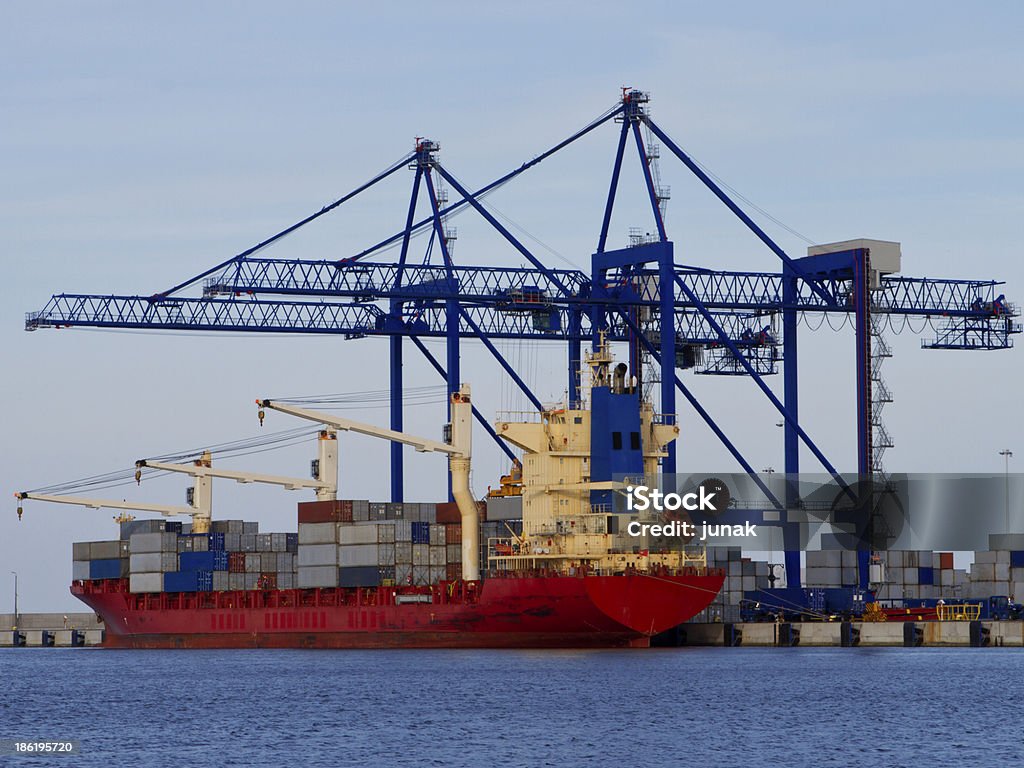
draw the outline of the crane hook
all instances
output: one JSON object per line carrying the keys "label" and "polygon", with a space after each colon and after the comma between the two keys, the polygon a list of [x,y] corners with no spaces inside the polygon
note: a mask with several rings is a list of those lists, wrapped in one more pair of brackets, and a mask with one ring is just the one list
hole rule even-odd
{"label": "crane hook", "polygon": [[265,416],[265,412],[263,408],[260,408],[258,412],[258,417],[261,428],[262,427],[264,422]]}
{"label": "crane hook", "polygon": [[23,509],[22,505],[19,504],[17,508],[17,514],[19,522],[21,521],[23,514]]}
{"label": "crane hook", "polygon": [[141,470],[140,468],[137,468],[134,474],[134,477],[137,483],[137,485],[141,485],[141,479],[142,475]]}

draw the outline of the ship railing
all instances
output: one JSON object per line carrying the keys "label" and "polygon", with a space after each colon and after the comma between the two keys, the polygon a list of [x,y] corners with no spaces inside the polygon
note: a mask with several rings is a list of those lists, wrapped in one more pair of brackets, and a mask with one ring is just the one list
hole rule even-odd
{"label": "ship railing", "polygon": [[662,414],[656,413],[652,415],[652,423],[659,425],[672,426],[677,424],[677,414]]}
{"label": "ship railing", "polygon": [[981,604],[975,603],[966,603],[964,604],[942,604],[936,606],[936,614],[939,621],[975,621],[979,619],[981,610]]}

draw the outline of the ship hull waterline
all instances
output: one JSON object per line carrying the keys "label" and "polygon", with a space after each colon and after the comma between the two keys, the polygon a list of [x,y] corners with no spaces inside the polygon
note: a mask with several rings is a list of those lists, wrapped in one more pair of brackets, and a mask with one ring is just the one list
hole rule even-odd
{"label": "ship hull waterline", "polygon": [[640,574],[616,576],[487,578],[472,599],[447,602],[387,604],[320,604],[314,590],[133,595],[122,589],[96,590],[76,581],[71,592],[93,609],[105,622],[104,648],[330,648],[339,649],[410,648],[568,648],[647,647],[652,636],[683,623],[708,606],[721,589],[725,576],[715,572],[701,575],[659,576]]}

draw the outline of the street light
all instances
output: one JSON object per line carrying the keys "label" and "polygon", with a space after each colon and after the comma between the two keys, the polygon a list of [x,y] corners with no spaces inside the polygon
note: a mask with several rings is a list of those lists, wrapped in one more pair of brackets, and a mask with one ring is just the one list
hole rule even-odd
{"label": "street light", "polygon": [[14,575],[14,625],[11,630],[17,630],[18,624],[18,574],[13,570],[9,572]]}
{"label": "street light", "polygon": [[999,455],[1004,457],[1005,461],[1005,513],[1006,533],[1010,534],[1009,515],[1009,459],[1013,456],[1013,452],[1009,448],[999,451]]}

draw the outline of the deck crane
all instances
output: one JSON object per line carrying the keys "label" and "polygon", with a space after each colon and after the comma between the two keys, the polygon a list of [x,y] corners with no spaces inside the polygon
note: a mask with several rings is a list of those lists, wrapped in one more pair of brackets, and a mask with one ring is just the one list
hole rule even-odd
{"label": "deck crane", "polygon": [[323,429],[318,436],[318,458],[311,463],[311,479],[305,479],[215,468],[206,456],[189,464],[177,464],[148,459],[141,459],[136,462],[136,480],[140,482],[142,469],[147,468],[156,470],[188,474],[199,480],[206,478],[216,478],[231,479],[243,484],[254,483],[277,485],[289,490],[315,489],[318,501],[333,500],[337,498],[338,456],[336,431]]}
{"label": "deck crane", "polygon": [[318,436],[318,458],[312,463],[313,479],[305,479],[215,468],[211,451],[205,451],[190,464],[178,464],[142,458],[136,462],[135,481],[141,483],[143,469],[147,469],[188,474],[194,478],[194,483],[186,492],[187,506],[179,506],[40,493],[24,491],[14,494],[19,501],[18,514],[22,515],[21,500],[32,500],[74,505],[97,509],[102,508],[159,513],[164,516],[192,516],[193,533],[209,533],[212,516],[212,478],[232,479],[240,483],[254,483],[278,485],[290,490],[315,489],[318,500],[334,500],[337,494],[338,459],[336,432],[325,428]]}
{"label": "deck crane", "polygon": [[462,552],[463,578],[468,581],[479,580],[479,511],[470,487],[470,475],[472,452],[472,421],[473,417],[470,385],[462,384],[458,391],[449,395],[451,421],[445,427],[444,442],[437,441],[312,410],[269,399],[256,399],[261,426],[265,418],[265,408],[330,426],[338,430],[349,431],[390,441],[395,444],[409,445],[419,452],[440,452],[448,456],[452,493],[460,513],[462,529]]}

